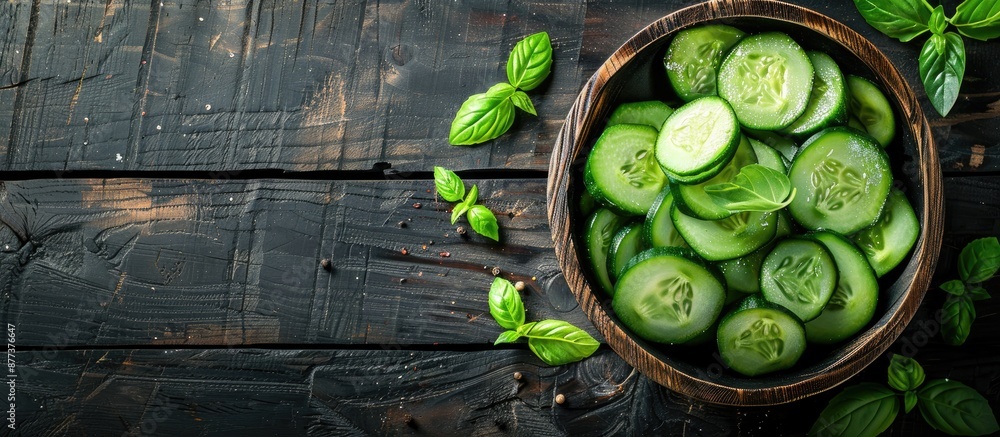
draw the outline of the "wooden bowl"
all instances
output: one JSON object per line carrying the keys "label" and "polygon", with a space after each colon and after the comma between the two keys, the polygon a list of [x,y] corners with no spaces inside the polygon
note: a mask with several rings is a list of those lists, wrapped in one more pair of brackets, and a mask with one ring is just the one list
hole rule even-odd
{"label": "wooden bowl", "polygon": [[[788,403],[826,390],[840,384],[866,367],[894,342],[915,313],[930,282],[937,260],[943,232],[943,210],[941,176],[937,153],[928,124],[913,92],[898,71],[872,43],[840,22],[805,8],[771,0],[718,0],[692,6],[663,17],[636,34],[608,58],[586,84],[571,109],[556,142],[550,164],[547,192],[548,212],[556,253],[565,278],[579,303],[613,350],[643,374],[672,390],[711,403],[746,406]],[[807,49],[821,49],[836,59],[844,72],[861,75],[881,85],[894,108],[897,119],[897,137],[887,149],[898,184],[910,199],[921,223],[921,234],[908,259],[880,280],[879,306],[870,326],[848,342],[826,348],[811,344],[795,368],[750,379],[723,368],[714,347],[695,348],[654,344],[637,337],[620,324],[612,310],[610,297],[593,284],[597,283],[580,261],[586,259],[581,238],[584,220],[578,207],[583,187],[581,169],[589,149],[602,130],[610,110],[619,103],[656,98],[669,100],[673,97],[660,62],[675,32],[706,23],[730,24],[750,33],[765,30],[785,31]]]}

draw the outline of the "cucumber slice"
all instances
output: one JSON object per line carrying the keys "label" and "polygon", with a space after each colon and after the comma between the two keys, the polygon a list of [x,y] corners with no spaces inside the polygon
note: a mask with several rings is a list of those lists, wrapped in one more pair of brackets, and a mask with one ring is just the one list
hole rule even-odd
{"label": "cucumber slice", "polygon": [[774,130],[785,128],[797,119],[805,110],[813,84],[814,69],[804,50],[788,35],[778,32],[768,32],[745,37],[737,43],[723,61],[720,68],[718,90],[719,96],[729,101],[741,124],[750,128]]}
{"label": "cucumber slice", "polygon": [[848,235],[873,224],[878,218],[892,183],[892,176],[888,158],[884,150],[869,136],[845,127],[836,127],[823,130],[808,139],[793,161],[789,170],[789,180],[798,193],[788,207],[793,218],[807,229],[814,230],[827,229]]}
{"label": "cucumber slice", "polygon": [[752,294],[760,291],[760,271],[763,260],[770,250],[770,246],[766,246],[740,258],[718,262],[717,266],[725,278],[727,286],[731,291],[735,291],[746,294]]}
{"label": "cucumber slice", "polygon": [[654,158],[653,148],[657,137],[657,130],[648,126],[624,124],[607,127],[599,137],[589,155],[584,169],[584,181],[589,192],[600,201],[625,213],[633,215],[645,215],[655,199],[666,183],[666,178]]}
{"label": "cucumber slice", "polygon": [[850,97],[850,114],[857,118],[860,124],[864,126],[866,132],[876,139],[881,146],[885,147],[894,139],[896,126],[895,119],[892,108],[888,100],[877,85],[865,78],[853,75],[847,75],[846,82]]}
{"label": "cucumber slice", "polygon": [[889,195],[882,215],[874,225],[860,231],[853,236],[853,240],[863,252],[879,278],[890,271],[903,261],[914,245],[919,235],[920,225],[915,212],[903,192],[894,188]]}
{"label": "cucumber slice", "polygon": [[725,296],[725,288],[719,280],[705,265],[685,255],[685,251],[675,248],[653,248],[638,255],[628,265],[618,281],[612,303],[615,313],[623,323],[639,336],[650,341],[662,343],[680,343],[690,340],[710,327],[721,312]]}
{"label": "cucumber slice", "polygon": [[779,152],[783,158],[784,163],[790,162],[798,152],[799,148],[795,141],[790,138],[781,135],[772,131],[749,129],[745,128],[744,131],[747,135],[773,148]]}
{"label": "cucumber slice", "polygon": [[673,109],[664,102],[656,100],[633,102],[620,104],[611,115],[607,123],[607,127],[619,124],[636,124],[649,126],[659,130],[668,116],[673,112]]}
{"label": "cucumber slice", "polygon": [[688,246],[681,235],[677,231],[670,216],[670,210],[673,204],[673,195],[669,189],[664,189],[655,201],[648,214],[644,223],[644,231],[647,243],[651,247],[686,247]]}
{"label": "cucumber slice", "polygon": [[705,25],[680,31],[671,43],[664,57],[664,66],[669,80],[678,97],[687,102],[700,97],[717,95],[716,85],[718,68],[724,55],[746,34],[742,31],[727,25]]}
{"label": "cucumber slice", "polygon": [[832,255],[838,271],[837,284],[833,294],[818,317],[805,323],[806,337],[808,341],[823,344],[830,344],[842,341],[854,335],[869,323],[875,312],[879,291],[878,281],[875,274],[864,255],[851,241],[841,235],[826,231],[822,231],[809,236],[822,243]]}
{"label": "cucumber slice", "polygon": [[807,54],[814,68],[813,87],[806,107],[802,115],[781,132],[800,137],[808,136],[824,128],[842,124],[847,120],[848,95],[844,77],[837,63],[827,54],[815,51],[808,51]]}
{"label": "cucumber slice", "polygon": [[718,97],[703,97],[679,107],[666,121],[656,141],[655,151],[656,159],[665,171],[673,175],[686,176],[701,175],[711,177],[715,174],[704,175],[705,172],[731,159],[739,144],[741,135],[738,123],[731,107],[726,101]]}
{"label": "cucumber slice", "polygon": [[749,142],[757,159],[757,163],[782,173],[783,174],[787,174],[787,165],[785,164],[785,160],[780,152],[774,148],[764,143],[752,138],[748,138]]}
{"label": "cucumber slice", "polygon": [[643,238],[642,223],[632,223],[625,226],[616,233],[612,240],[609,250],[607,262],[608,264],[607,268],[612,282],[615,282],[629,260],[633,257],[647,248]]}
{"label": "cucumber slice", "polygon": [[760,286],[763,296],[770,302],[781,305],[795,314],[800,320],[808,321],[818,317],[835,291],[838,271],[830,252],[821,244],[812,240],[790,237],[779,242],[764,259],[761,267]]}
{"label": "cucumber slice", "polygon": [[695,185],[680,184],[670,181],[670,189],[674,194],[674,200],[680,210],[688,215],[705,220],[716,220],[725,218],[733,214],[727,209],[723,208],[714,202],[710,196],[705,192],[704,187],[714,184],[729,182],[747,165],[758,163],[756,154],[748,139],[744,136],[734,156],[720,172],[708,180]]}
{"label": "cucumber slice", "polygon": [[746,376],[756,376],[792,367],[799,359],[806,348],[805,332],[801,323],[784,309],[765,301],[757,296],[752,296],[746,298],[740,306],[721,321],[717,333],[717,343],[722,360],[729,368]]}
{"label": "cucumber slice", "polygon": [[724,219],[707,221],[695,218],[684,214],[674,205],[670,213],[675,227],[695,252],[707,260],[716,261],[736,258],[746,255],[763,246],[774,237],[777,226],[777,214],[773,212],[738,212]]}
{"label": "cucumber slice", "polygon": [[627,223],[628,218],[619,215],[610,209],[602,207],[596,210],[588,219],[584,236],[590,267],[597,280],[597,285],[610,295],[615,291],[607,268],[607,258],[612,241],[618,230]]}

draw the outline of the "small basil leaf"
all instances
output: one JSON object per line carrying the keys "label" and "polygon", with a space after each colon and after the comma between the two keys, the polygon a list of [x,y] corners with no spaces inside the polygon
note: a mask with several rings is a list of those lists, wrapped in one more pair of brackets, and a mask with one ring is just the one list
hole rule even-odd
{"label": "small basil leaf", "polygon": [[455,224],[462,215],[466,213],[469,209],[469,205],[463,202],[460,202],[454,206],[452,213],[451,220],[451,224]]}
{"label": "small basil leaf", "polygon": [[532,115],[538,116],[537,115],[536,111],[528,95],[522,91],[518,90],[511,97],[513,104],[518,108]]}
{"label": "small basil leaf", "polygon": [[457,174],[450,170],[439,166],[435,166],[433,171],[436,189],[438,194],[444,199],[449,202],[456,202],[462,199],[465,195],[466,190],[463,181]]}
{"label": "small basil leaf", "polygon": [[952,32],[948,32],[942,35],[932,35],[924,45],[919,56],[919,71],[921,79],[928,97],[934,107],[942,116],[946,116],[956,102],[964,76],[966,59],[964,44],[960,36]]}
{"label": "small basil leaf", "polygon": [[525,311],[522,299],[513,285],[508,281],[502,278],[496,277],[491,285],[488,297],[490,313],[499,325],[509,330],[516,330],[524,324],[525,320]]}
{"label": "small basil leaf", "polygon": [[971,38],[983,41],[994,38],[1000,37],[1000,3],[995,0],[965,0],[956,7],[955,13],[950,22],[957,27],[959,33]]}
{"label": "small basil leaf", "polygon": [[930,380],[918,393],[920,411],[926,422],[936,429],[951,435],[961,435],[974,436],[987,435],[1000,432],[997,420],[987,400],[975,390],[962,383],[945,379]]}
{"label": "small basil leaf", "polygon": [[512,343],[522,337],[516,330],[507,330],[500,334],[494,344],[495,345],[503,343]]}
{"label": "small basil leaf", "polygon": [[1000,243],[996,237],[988,237],[975,240],[966,245],[961,252],[959,256],[958,266],[960,278],[967,283],[971,284],[983,282],[996,274],[998,269],[1000,269]]}
{"label": "small basil leaf", "polygon": [[512,96],[517,90],[515,87],[507,83],[502,82],[496,84],[487,90],[486,95],[490,97],[504,98],[508,98]]}
{"label": "small basil leaf", "polygon": [[526,37],[517,43],[510,53],[506,68],[508,80],[513,86],[527,91],[535,88],[548,76],[552,62],[552,50],[550,38],[546,32],[541,32]]}
{"label": "small basil leaf", "polygon": [[942,35],[947,27],[947,20],[945,16],[943,6],[939,5],[934,9],[928,22],[928,27],[933,34]]}
{"label": "small basil leaf", "polygon": [[788,205],[794,197],[795,190],[792,186],[787,176],[782,173],[759,164],[752,164],[742,168],[739,173],[730,182],[708,185],[704,189],[714,203],[732,212],[753,211],[775,211]]}
{"label": "small basil leaf", "polygon": [[992,298],[991,297],[987,290],[981,286],[977,285],[969,288],[966,293],[973,301],[977,301],[984,300]]}
{"label": "small basil leaf", "polygon": [[473,206],[478,202],[478,198],[479,190],[477,185],[473,184],[463,202],[465,204],[469,207]]}
{"label": "small basil leaf", "polygon": [[908,41],[928,30],[927,24],[931,17],[933,8],[924,0],[895,0],[891,1],[879,0],[854,0],[855,5],[866,21],[880,32],[904,42]]}
{"label": "small basil leaf", "polygon": [[517,330],[528,338],[529,348],[544,362],[549,365],[561,365],[581,360],[593,354],[599,348],[599,343],[585,331],[565,321],[559,320],[543,320],[531,324],[527,328]]}
{"label": "small basil leaf", "polygon": [[957,346],[964,344],[971,331],[971,327],[976,317],[976,311],[972,300],[970,296],[966,295],[959,296],[949,295],[944,304],[942,309],[943,313],[942,317],[941,332],[942,336],[946,343]]}
{"label": "small basil leaf", "polygon": [[893,422],[899,411],[899,400],[893,391],[882,385],[873,383],[862,383],[845,389],[830,400],[809,432],[808,436],[875,436],[886,430]]}
{"label": "small basil leaf", "polygon": [[917,405],[918,401],[918,396],[916,392],[912,390],[904,392],[904,413],[909,413]]}
{"label": "small basil leaf", "polygon": [[941,289],[950,294],[957,296],[960,296],[966,293],[965,287],[965,283],[960,280],[951,280],[940,285]]}
{"label": "small basil leaf", "polygon": [[[514,106],[510,98],[513,91],[507,94],[507,89],[494,90],[496,86],[486,93],[472,95],[463,103],[452,122],[449,135],[449,142],[453,145],[470,145],[482,143],[496,138],[506,132],[514,122]],[[511,89],[509,84],[502,84]]]}
{"label": "small basil leaf", "polygon": [[893,354],[888,370],[888,382],[891,387],[902,392],[906,392],[917,388],[925,381],[925,374],[921,365],[916,361],[911,358],[897,354]]}
{"label": "small basil leaf", "polygon": [[473,205],[468,212],[468,220],[473,230],[479,234],[491,239],[499,242],[498,227],[497,219],[489,209],[482,205]]}

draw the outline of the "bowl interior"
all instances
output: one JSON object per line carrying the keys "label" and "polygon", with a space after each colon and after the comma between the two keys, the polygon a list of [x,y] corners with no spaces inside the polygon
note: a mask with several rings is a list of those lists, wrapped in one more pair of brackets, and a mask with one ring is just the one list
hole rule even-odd
{"label": "bowl interior", "polygon": [[[643,373],[671,389],[709,402],[740,405],[763,405],[787,402],[829,389],[862,369],[890,346],[914,313],[929,283],[940,245],[941,219],[940,171],[930,131],[911,90],[898,72],[878,50],[858,34],[831,19],[803,8],[778,2],[735,2],[699,4],[664,17],[634,36],[605,62],[585,87],[563,127],[550,168],[549,200],[553,234],[564,272],[582,307],[616,352]],[[580,263],[587,258],[582,237],[585,219],[579,207],[580,194],[584,192],[582,169],[587,153],[604,126],[609,112],[620,103],[654,99],[677,102],[663,71],[662,58],[677,30],[709,23],[729,24],[750,33],[778,30],[788,34],[807,50],[820,50],[835,58],[844,73],[868,77],[883,88],[897,116],[897,136],[887,148],[896,181],[894,185],[906,193],[922,223],[921,236],[907,261],[880,279],[880,295],[875,317],[864,331],[848,342],[832,346],[810,345],[795,368],[751,379],[725,369],[713,344],[698,346],[673,346],[650,343],[631,334],[614,316],[609,295],[589,285],[598,283]]]}

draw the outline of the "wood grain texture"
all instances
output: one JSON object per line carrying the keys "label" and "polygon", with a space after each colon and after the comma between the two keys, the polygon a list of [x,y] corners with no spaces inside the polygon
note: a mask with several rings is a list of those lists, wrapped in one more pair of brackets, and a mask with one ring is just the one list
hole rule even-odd
{"label": "wood grain texture", "polygon": [[[633,36],[598,68],[571,109],[552,155],[549,177],[549,213],[557,257],[571,287],[582,307],[614,350],[653,379],[684,394],[715,403],[735,405],[769,405],[790,402],[826,390],[858,372],[888,348],[915,313],[932,277],[941,243],[944,219],[940,168],[932,133],[918,102],[897,69],[875,46],[845,25],[812,11],[782,2],[733,0],[698,4],[663,17]],[[801,361],[796,370],[769,377],[746,378],[720,371],[711,373],[712,364],[691,357],[691,353],[682,349],[645,347],[617,323],[604,297],[588,286],[575,244],[581,223],[575,200],[583,185],[578,166],[608,113],[617,103],[664,93],[657,73],[660,60],[671,35],[680,28],[720,20],[744,29],[782,29],[807,47],[828,52],[849,72],[875,78],[897,104],[901,136],[887,150],[898,166],[921,223],[921,233],[909,262],[895,281],[887,281],[885,311],[870,328],[826,354]]]}
{"label": "wood grain texture", "polygon": [[[586,328],[589,324],[562,280],[552,252],[544,212],[544,180],[466,180],[480,186],[480,202],[498,215],[503,245],[469,232],[463,238],[449,222],[451,205],[436,198],[431,180],[357,181],[336,182],[260,180],[242,181],[144,180],[114,179],[106,180],[41,180],[4,183],[0,196],[0,258],[4,317],[21,328],[19,343],[24,346],[246,344],[429,344],[433,343],[490,344],[502,330],[489,316],[486,296],[495,266],[503,277],[526,282],[525,297],[531,319],[561,318]],[[322,258],[332,259],[332,273],[319,267]]]}

